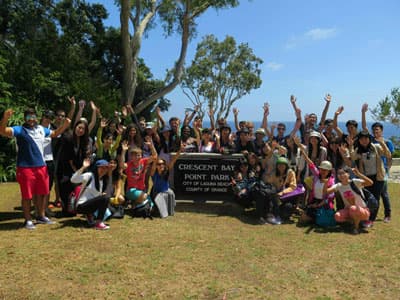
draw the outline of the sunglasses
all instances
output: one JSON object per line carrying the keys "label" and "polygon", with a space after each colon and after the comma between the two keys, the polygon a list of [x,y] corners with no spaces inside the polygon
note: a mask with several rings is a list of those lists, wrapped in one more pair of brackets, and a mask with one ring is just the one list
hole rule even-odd
{"label": "sunglasses", "polygon": [[66,116],[62,114],[57,114],[57,117],[61,118],[65,118]]}
{"label": "sunglasses", "polygon": [[27,115],[25,118],[25,120],[29,121],[30,120],[36,120],[37,118],[37,116],[35,115]]}
{"label": "sunglasses", "polygon": [[276,128],[279,130],[285,130],[285,128],[281,127]]}

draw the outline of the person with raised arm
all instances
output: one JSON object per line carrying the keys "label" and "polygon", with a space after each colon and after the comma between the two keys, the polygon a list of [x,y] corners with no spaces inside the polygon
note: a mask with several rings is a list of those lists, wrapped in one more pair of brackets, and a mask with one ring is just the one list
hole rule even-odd
{"label": "person with raised arm", "polygon": [[122,126],[120,126],[116,130],[117,135],[115,141],[113,132],[105,132],[105,129],[107,126],[111,122],[104,118],[100,120],[100,125],[97,131],[96,148],[96,159],[104,159],[108,161],[111,159],[115,159],[117,155],[117,150],[120,144],[122,131]]}
{"label": "person with raised arm", "polygon": [[335,180],[332,163],[326,160],[320,162],[318,168],[315,163],[310,159],[302,144],[297,136],[293,136],[294,141],[298,147],[308,166],[308,167],[312,174],[312,182],[308,200],[306,204],[306,209],[301,215],[299,221],[301,223],[306,223],[311,222],[315,223],[316,217],[317,209],[324,207],[325,209],[334,210],[334,203],[335,193],[325,194],[324,193],[325,184],[327,188],[332,186],[335,182]]}
{"label": "person with raised arm", "polygon": [[[380,195],[382,199],[384,207],[384,222],[386,223],[390,222],[391,218],[391,207],[389,195],[388,190],[388,179],[392,162],[393,159],[382,156],[381,158],[384,164],[385,172],[384,181],[384,185]],[[372,142],[375,144],[379,144],[379,140],[383,139],[387,147],[392,155],[394,151],[394,147],[393,143],[389,140],[384,139],[383,134],[383,124],[379,122],[376,122],[371,125],[371,129],[373,134]],[[364,103],[362,110],[362,126],[363,130],[368,131],[366,120],[366,116],[365,115],[368,110],[368,103]],[[376,199],[379,201],[379,198]]]}
{"label": "person with raised arm", "polygon": [[183,142],[179,150],[172,158],[169,162],[159,157],[157,159],[152,165],[150,173],[153,183],[151,194],[151,196],[159,210],[161,218],[164,218],[168,216],[173,216],[175,212],[175,208],[176,204],[175,199],[175,195],[174,191],[170,188],[169,181],[169,174],[184,148]]}
{"label": "person with raised arm", "polygon": [[[95,164],[95,170],[87,172],[84,171],[91,166],[91,162],[90,158],[85,158],[81,167],[72,175],[71,180],[72,183],[82,185],[80,195],[76,205],[77,213],[86,214],[89,225],[94,225],[94,229],[99,230],[106,230],[110,228],[109,226],[103,223],[103,219],[111,197],[106,193],[112,189],[112,177],[111,179],[112,168],[110,168],[109,162],[105,160],[98,160]],[[95,220],[94,215],[97,210],[98,213]]]}
{"label": "person with raised arm", "polygon": [[145,183],[147,169],[150,164],[157,159],[157,153],[155,148],[150,137],[146,137],[145,143],[150,147],[152,155],[149,157],[142,158],[142,149],[136,148],[130,149],[131,155],[131,159],[125,164],[125,154],[129,149],[128,143],[124,141],[122,144],[122,152],[120,158],[120,167],[125,171],[127,176],[127,180],[126,189],[128,190],[132,188],[135,188],[144,192],[147,192],[147,187]]}
{"label": "person with raised arm", "polygon": [[[88,127],[89,133],[90,135],[90,133],[96,125],[97,115],[99,114],[100,116],[100,110],[98,109],[93,101],[91,101],[89,102],[92,110],[92,114],[90,123],[88,123]],[[83,111],[86,105],[86,101],[84,100],[80,100],[78,104],[78,111],[74,121],[74,127],[81,119],[85,119],[86,118],[82,118]]]}
{"label": "person with raised arm", "polygon": [[26,229],[32,230],[35,229],[35,225],[30,214],[31,202],[33,200],[37,209],[37,215],[36,222],[40,224],[53,224],[55,223],[45,216],[46,202],[46,197],[49,193],[49,181],[47,167],[43,155],[43,149],[46,137],[54,138],[58,136],[70,126],[71,120],[65,119],[63,125],[55,130],[51,130],[38,124],[36,111],[31,108],[24,111],[24,124],[20,126],[7,127],[8,122],[13,113],[13,109],[8,109],[4,112],[2,120],[0,122],[0,135],[10,138],[15,137],[17,142],[18,149],[17,156],[17,180],[20,186],[21,196],[21,204],[25,221],[24,225]]}

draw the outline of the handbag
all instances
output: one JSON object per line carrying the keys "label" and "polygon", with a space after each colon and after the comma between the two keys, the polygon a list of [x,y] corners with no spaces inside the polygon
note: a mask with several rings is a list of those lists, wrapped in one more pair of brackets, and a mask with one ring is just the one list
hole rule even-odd
{"label": "handbag", "polygon": [[280,195],[280,200],[283,201],[288,201],[295,197],[302,196],[305,194],[305,188],[302,184],[298,184],[296,188],[296,189],[291,192],[284,194],[281,197]]}
{"label": "handbag", "polygon": [[324,207],[321,207],[317,209],[316,212],[315,216],[316,216],[315,222],[318,226],[325,227],[332,227],[336,225],[336,221],[334,217],[335,211],[332,209],[328,209]]}

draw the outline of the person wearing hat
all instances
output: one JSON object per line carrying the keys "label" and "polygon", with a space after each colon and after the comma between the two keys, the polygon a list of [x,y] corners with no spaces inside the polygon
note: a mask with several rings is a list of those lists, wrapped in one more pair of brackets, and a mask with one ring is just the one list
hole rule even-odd
{"label": "person wearing hat", "polygon": [[241,153],[246,154],[251,152],[255,153],[255,147],[253,142],[250,138],[250,134],[248,129],[247,128],[243,128],[237,132],[238,138],[236,142],[236,153]]}
{"label": "person wearing hat", "polygon": [[[311,160],[317,167],[321,162],[327,159],[327,149],[322,145],[321,138],[321,134],[316,131],[312,131],[309,133],[308,144],[305,150],[308,156]],[[312,175],[306,162],[303,155],[301,156],[297,173],[298,178],[303,182],[305,178],[306,178]]]}
{"label": "person wearing hat", "polygon": [[274,169],[271,174],[265,174],[263,177],[263,181],[273,185],[277,192],[271,199],[272,203],[272,208],[267,217],[267,222],[275,225],[279,225],[282,223],[281,218],[281,213],[285,217],[289,217],[288,211],[292,212],[293,207],[293,203],[287,202],[279,206],[279,198],[286,194],[293,192],[297,188],[297,184],[295,172],[291,169],[290,169],[288,160],[284,157],[278,157],[275,165]]}
{"label": "person wearing hat", "polygon": [[231,133],[231,127],[228,125],[226,124],[219,127],[220,137],[220,152],[223,154],[229,154],[234,152],[235,150],[235,146]]}
{"label": "person wearing hat", "polygon": [[262,154],[262,148],[264,145],[264,139],[266,135],[265,129],[263,128],[258,128],[255,132],[255,138],[253,142],[255,147],[255,153],[259,156],[263,155]]}
{"label": "person wearing hat", "polygon": [[0,124],[0,135],[10,138],[15,137],[18,148],[17,157],[17,180],[20,186],[21,194],[21,204],[25,220],[24,227],[29,230],[35,229],[30,212],[32,199],[34,201],[37,211],[36,223],[45,224],[51,224],[55,223],[45,216],[46,200],[49,193],[49,182],[48,173],[43,151],[46,137],[55,138],[63,132],[69,127],[71,120],[66,119],[62,127],[55,130],[51,130],[38,124],[36,109],[30,108],[24,111],[24,124],[20,126],[7,127],[7,123],[13,114],[13,109],[7,109],[3,114]]}
{"label": "person wearing hat", "polygon": [[335,177],[332,171],[333,167],[331,162],[326,160],[322,161],[317,168],[314,163],[309,157],[307,153],[300,143],[300,139],[295,137],[295,141],[299,148],[301,153],[305,160],[312,174],[312,180],[311,189],[310,189],[305,211],[301,215],[299,221],[302,224],[311,222],[315,224],[317,208],[318,209],[322,208],[333,211],[331,212],[333,222],[334,201],[335,195],[334,193],[326,194],[323,189],[329,188],[335,184]]}
{"label": "person wearing hat", "polygon": [[[384,187],[385,173],[384,163],[382,159],[383,156],[391,160],[391,154],[384,141],[383,136],[377,139],[378,144],[373,144],[370,133],[367,131],[363,130],[357,134],[358,139],[354,145],[352,139],[348,139],[351,160],[355,162],[360,172],[372,180],[373,184],[367,188],[374,196],[378,201]],[[369,221],[362,223],[367,228],[371,227],[376,218],[379,208],[379,201],[378,204],[378,208],[370,213]]]}
{"label": "person wearing hat", "polygon": [[[80,184],[82,185],[76,206],[76,211],[87,216],[88,222],[91,226],[94,222],[94,229],[99,230],[106,230],[110,228],[109,226],[103,223],[103,219],[110,200],[110,194],[106,193],[112,189],[112,181],[111,177],[113,169],[109,167],[108,161],[104,160],[96,160],[94,172],[85,172],[86,169],[90,167],[91,163],[90,159],[86,158],[83,162],[82,167],[73,174],[70,181],[75,184]],[[97,210],[96,218],[94,221],[94,215]]]}
{"label": "person wearing hat", "polygon": [[201,133],[201,140],[199,141],[200,140],[197,141],[199,145],[199,152],[202,153],[215,153],[219,152],[220,147],[219,140],[219,136],[216,132],[215,136],[215,140],[213,140],[212,135],[212,131],[208,128],[204,128]]}

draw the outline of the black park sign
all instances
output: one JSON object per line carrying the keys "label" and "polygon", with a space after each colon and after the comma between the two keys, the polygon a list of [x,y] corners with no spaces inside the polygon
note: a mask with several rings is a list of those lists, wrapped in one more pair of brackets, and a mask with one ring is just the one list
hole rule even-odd
{"label": "black park sign", "polygon": [[224,155],[220,154],[200,153],[183,153],[175,163],[174,172],[174,186],[177,199],[194,200],[229,200],[233,198],[231,190],[231,179],[235,170],[243,156],[242,154]]}

